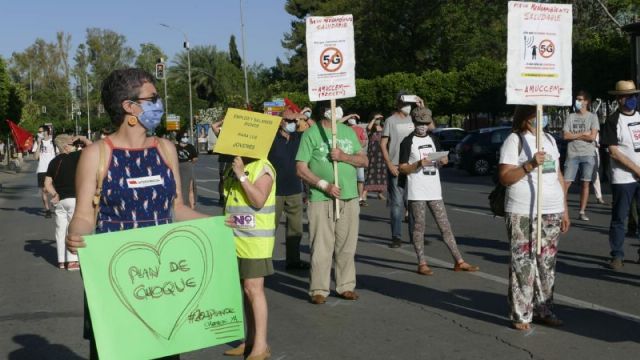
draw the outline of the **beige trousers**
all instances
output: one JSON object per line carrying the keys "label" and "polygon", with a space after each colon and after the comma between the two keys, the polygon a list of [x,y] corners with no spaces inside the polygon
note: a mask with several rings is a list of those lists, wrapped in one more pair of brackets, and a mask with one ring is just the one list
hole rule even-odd
{"label": "beige trousers", "polygon": [[309,296],[320,295],[327,297],[330,292],[331,271],[332,263],[335,258],[335,274],[336,290],[339,294],[348,291],[353,291],[356,285],[355,256],[359,227],[359,214],[360,210],[358,198],[347,200],[340,200],[340,220],[335,220],[334,213],[335,201],[329,201],[309,202],[308,209],[309,231],[311,251],[310,286]]}

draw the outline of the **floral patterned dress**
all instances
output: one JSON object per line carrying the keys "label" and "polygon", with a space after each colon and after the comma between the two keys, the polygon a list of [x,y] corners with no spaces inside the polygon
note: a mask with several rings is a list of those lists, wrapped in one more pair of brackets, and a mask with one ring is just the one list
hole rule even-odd
{"label": "floral patterned dress", "polygon": [[382,137],[382,131],[378,131],[372,130],[369,135],[369,140],[367,154],[369,161],[369,166],[366,170],[365,185],[365,190],[371,192],[378,192],[382,193],[386,191],[387,185],[387,171],[386,167],[380,146],[380,141]]}

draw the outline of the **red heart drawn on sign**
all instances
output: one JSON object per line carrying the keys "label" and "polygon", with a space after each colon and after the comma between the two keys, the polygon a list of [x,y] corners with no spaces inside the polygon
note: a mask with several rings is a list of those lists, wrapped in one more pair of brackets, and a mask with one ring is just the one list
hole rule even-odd
{"label": "red heart drawn on sign", "polygon": [[155,245],[143,242],[133,242],[124,245],[116,251],[109,264],[109,280],[116,295],[124,307],[155,335],[170,340],[186,319],[186,315],[195,308],[211,281],[213,270],[213,258],[210,243],[205,234],[194,226],[183,226],[167,232]]}

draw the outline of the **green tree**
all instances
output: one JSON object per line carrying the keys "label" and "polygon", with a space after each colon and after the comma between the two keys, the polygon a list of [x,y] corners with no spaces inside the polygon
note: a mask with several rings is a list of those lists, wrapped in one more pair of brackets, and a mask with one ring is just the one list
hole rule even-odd
{"label": "green tree", "polygon": [[152,43],[144,43],[140,45],[140,51],[136,58],[135,63],[135,67],[143,69],[148,72],[155,75],[155,70],[157,62],[162,58],[166,64],[168,59],[165,53],[156,45]]}
{"label": "green tree", "polygon": [[235,66],[240,69],[242,68],[242,59],[238,51],[238,49],[236,43],[235,35],[231,35],[229,43],[229,59],[231,63]]}

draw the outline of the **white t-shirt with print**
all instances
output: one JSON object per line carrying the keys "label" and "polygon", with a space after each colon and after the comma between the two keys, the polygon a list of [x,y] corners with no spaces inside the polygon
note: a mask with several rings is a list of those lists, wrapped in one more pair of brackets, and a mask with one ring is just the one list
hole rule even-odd
{"label": "white t-shirt with print", "polygon": [[[636,111],[633,115],[629,116],[621,113],[618,118],[617,131],[618,149],[629,159],[636,164],[640,164],[640,114]],[[637,182],[638,178],[627,168],[614,159],[612,159],[611,164],[612,180],[612,184],[625,184]]]}
{"label": "white t-shirt with print", "polygon": [[[426,201],[442,199],[442,192],[438,168],[434,166],[428,166],[430,167],[420,168],[416,171],[407,175],[407,200],[419,200]],[[408,163],[412,164],[427,156],[430,153],[436,152],[435,144],[430,136],[422,137],[413,136],[411,150]]]}
{"label": "white t-shirt with print", "polygon": [[54,144],[52,139],[48,140],[43,139],[40,146],[38,148],[38,142],[35,143],[33,147],[33,151],[39,151],[39,162],[37,168],[37,173],[46,173],[50,162],[56,155]]}
{"label": "white t-shirt with print", "polygon": [[[546,133],[543,137],[542,149],[546,152],[545,161],[542,166],[543,171],[542,178],[542,214],[554,214],[564,212],[564,192],[558,177],[560,155],[554,139]],[[523,215],[531,217],[537,215],[537,168],[507,188],[506,195],[505,212]],[[500,153],[500,164],[505,164],[521,166],[526,162],[531,160],[536,152],[536,137],[528,131],[523,135],[522,151],[518,154],[520,140],[517,133],[510,134],[503,144]]]}

